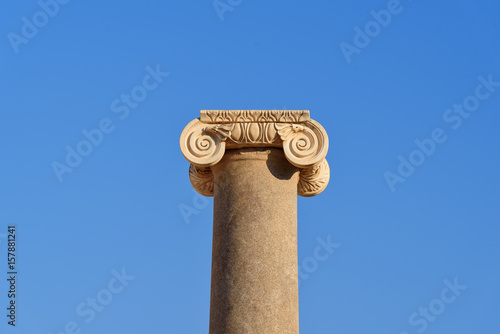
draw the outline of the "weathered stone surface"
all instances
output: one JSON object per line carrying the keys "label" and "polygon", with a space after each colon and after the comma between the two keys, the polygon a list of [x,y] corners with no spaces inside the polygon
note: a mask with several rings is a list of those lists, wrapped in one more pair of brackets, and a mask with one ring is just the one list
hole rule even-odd
{"label": "weathered stone surface", "polygon": [[242,334],[246,333],[293,334],[298,333],[298,281],[297,236],[297,186],[299,169],[287,161],[282,150],[273,148],[269,149],[250,148],[238,150],[228,150],[220,162],[212,168],[215,179],[213,248],[212,259],[212,274],[210,320],[210,334]]}
{"label": "weathered stone surface", "polygon": [[191,183],[198,193],[207,196],[214,196],[214,219],[210,319],[210,334],[295,334],[299,333],[298,314],[297,212],[297,196],[315,196],[326,188],[330,175],[329,166],[325,158],[329,145],[327,133],[320,124],[310,118],[308,110],[202,110],[199,118],[190,122],[181,134],[180,144],[183,155],[191,163],[189,173]]}

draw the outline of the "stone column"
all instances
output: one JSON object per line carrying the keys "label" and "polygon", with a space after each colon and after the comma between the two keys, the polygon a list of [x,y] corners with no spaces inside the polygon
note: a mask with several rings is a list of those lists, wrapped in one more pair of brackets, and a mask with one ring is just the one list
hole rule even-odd
{"label": "stone column", "polygon": [[322,126],[309,118],[309,110],[202,110],[200,118],[192,121],[182,132],[180,143],[182,152],[191,165],[189,171],[191,183],[200,194],[214,197],[214,218],[210,320],[210,334],[279,333],[299,333],[298,312],[297,207],[297,194],[303,196],[314,196],[326,188],[329,178],[329,168],[325,158],[328,147],[328,138]]}

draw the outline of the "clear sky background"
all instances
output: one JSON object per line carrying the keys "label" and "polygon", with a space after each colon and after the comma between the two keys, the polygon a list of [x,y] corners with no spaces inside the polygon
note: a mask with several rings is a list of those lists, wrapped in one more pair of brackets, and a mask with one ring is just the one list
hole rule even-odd
{"label": "clear sky background", "polygon": [[[500,306],[499,234],[500,164],[500,4],[497,0],[453,1],[402,0],[399,4],[385,0],[291,1],[236,0],[208,1],[69,1],[58,4],[32,1],[4,2],[0,11],[1,53],[0,192],[0,333],[46,334],[73,333],[208,333],[213,201],[196,195],[188,180],[188,163],[181,154],[178,143],[181,130],[204,109],[310,109],[312,117],[323,125],[330,137],[328,159],[332,172],[329,188],[315,198],[298,198],[300,287],[300,332],[337,334],[492,333],[497,331]],[[7,226],[17,226],[17,328],[7,325]],[[337,244],[328,258],[320,262],[313,256],[319,239]],[[79,160],[73,156],[66,162],[68,151],[79,149],[86,154]],[[94,146],[85,146],[86,134],[94,134]],[[136,100],[123,101],[134,92]]]}

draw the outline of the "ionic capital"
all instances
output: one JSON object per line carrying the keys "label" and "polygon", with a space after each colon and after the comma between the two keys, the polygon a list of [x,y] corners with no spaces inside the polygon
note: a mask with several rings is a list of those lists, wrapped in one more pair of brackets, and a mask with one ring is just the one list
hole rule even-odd
{"label": "ionic capital", "polygon": [[323,127],[317,122],[309,118],[309,110],[202,110],[199,118],[192,121],[186,126],[181,135],[180,144],[181,150],[184,156],[192,165],[190,169],[190,177],[193,187],[201,194],[207,196],[213,196],[213,176],[209,167],[218,163],[224,155],[226,149],[234,149],[250,147],[274,147],[283,149],[286,159],[293,165],[301,169],[298,187],[298,194],[302,196],[315,196],[325,189],[329,179],[329,168],[325,159],[328,149],[328,137]]}

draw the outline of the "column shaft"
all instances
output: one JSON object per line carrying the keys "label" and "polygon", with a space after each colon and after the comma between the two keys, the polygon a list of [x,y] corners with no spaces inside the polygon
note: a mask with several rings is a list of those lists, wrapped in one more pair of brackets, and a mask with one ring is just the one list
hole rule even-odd
{"label": "column shaft", "polygon": [[242,334],[246,333],[279,334],[299,334],[298,307],[297,229],[297,187],[299,170],[288,162],[281,149],[269,148],[248,148],[244,149],[227,150],[221,161],[211,168],[214,175],[214,218],[210,318],[210,334]]}

